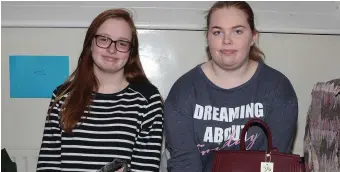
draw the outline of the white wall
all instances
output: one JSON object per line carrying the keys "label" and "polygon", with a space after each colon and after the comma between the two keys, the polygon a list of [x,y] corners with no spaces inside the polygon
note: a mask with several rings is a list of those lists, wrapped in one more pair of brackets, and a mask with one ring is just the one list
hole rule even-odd
{"label": "white wall", "polygon": [[[5,147],[18,163],[19,172],[31,172],[35,171],[36,158],[41,141],[44,120],[49,100],[45,99],[9,99],[9,65],[8,56],[13,54],[48,55],[65,55],[70,56],[70,71],[74,69],[79,55],[86,30],[85,28],[100,11],[115,6],[122,6],[129,7],[134,10],[140,41],[140,46],[141,59],[147,74],[160,90],[161,94],[166,97],[171,86],[177,78],[197,64],[205,60],[205,55],[204,51],[205,43],[203,27],[204,21],[201,12],[208,8],[211,2],[196,2],[192,4],[188,2],[39,2],[2,2],[1,73],[2,91],[1,98],[2,102],[1,117],[1,148]],[[259,42],[260,48],[266,53],[266,63],[284,73],[292,82],[299,98],[299,129],[293,152],[302,155],[304,130],[307,111],[310,103],[310,94],[314,83],[340,77],[340,58],[338,54],[340,45],[340,35],[332,35],[289,34],[275,33],[262,33]],[[256,11],[260,31],[280,32],[325,33],[340,33],[339,10],[339,3],[324,2],[250,2]],[[298,3],[305,5],[297,7]],[[330,19],[326,22],[323,17]],[[155,20],[154,16],[161,16]],[[52,8],[51,4],[58,5]]]}
{"label": "white wall", "polygon": [[[119,2],[112,1],[100,2],[82,2],[2,2],[2,26],[11,27],[87,27],[95,16],[102,11],[109,8],[121,7],[130,9],[133,13],[135,17],[136,24],[138,28],[157,29],[182,29],[201,30],[205,27],[204,13],[211,5],[214,1],[202,1],[196,2],[192,1],[180,2],[151,2],[139,2],[135,1]],[[323,2],[271,2],[267,1],[259,2],[251,1],[250,4],[255,12],[257,28],[262,32],[278,32],[303,33],[340,34],[340,2],[325,1]]]}

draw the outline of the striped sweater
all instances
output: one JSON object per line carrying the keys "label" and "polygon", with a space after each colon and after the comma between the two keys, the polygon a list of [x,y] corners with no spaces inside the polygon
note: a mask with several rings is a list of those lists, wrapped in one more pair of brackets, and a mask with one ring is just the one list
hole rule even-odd
{"label": "striped sweater", "polygon": [[[115,159],[125,160],[133,172],[143,171],[159,171],[163,126],[163,109],[161,96],[157,88],[150,84],[130,84],[126,89],[114,94],[104,94],[96,93],[93,101],[90,107],[90,114],[82,119],[73,130],[72,133],[67,133],[62,130],[59,123],[60,119],[59,113],[61,105],[65,102],[66,95],[54,106],[51,112],[50,117],[46,119],[40,151],[36,171],[79,171],[84,172],[91,171],[96,171]],[[58,88],[53,93],[50,105],[50,109],[55,98]],[[88,113],[88,111],[83,112]]]}

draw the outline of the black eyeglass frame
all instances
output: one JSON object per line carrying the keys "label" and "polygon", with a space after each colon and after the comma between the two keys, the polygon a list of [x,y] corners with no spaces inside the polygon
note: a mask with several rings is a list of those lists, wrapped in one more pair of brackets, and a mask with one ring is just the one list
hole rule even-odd
{"label": "black eyeglass frame", "polygon": [[[100,35],[98,35],[98,34],[94,36],[96,44],[98,47],[106,49],[110,47],[112,44],[113,43],[114,43],[116,50],[120,52],[125,53],[129,52],[132,48],[133,47],[131,42],[124,40],[115,40],[115,41],[110,38],[106,36]],[[100,46],[98,44],[98,37],[103,37],[109,40],[110,40],[110,44],[106,47]],[[117,48],[117,42],[120,43],[118,42],[122,42],[130,44],[129,49],[126,51],[122,51]]]}

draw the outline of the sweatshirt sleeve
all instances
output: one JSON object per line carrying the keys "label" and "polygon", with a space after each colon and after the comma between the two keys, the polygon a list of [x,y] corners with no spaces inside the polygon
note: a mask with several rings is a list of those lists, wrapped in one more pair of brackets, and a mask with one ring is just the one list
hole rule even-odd
{"label": "sweatshirt sleeve", "polygon": [[186,83],[184,84],[179,83],[179,82],[175,83],[168,96],[164,106],[165,134],[167,148],[170,154],[170,157],[167,163],[168,169],[171,172],[186,172],[190,171],[201,172],[202,170],[202,166],[200,156],[194,136],[193,122],[193,118],[190,112],[193,106],[191,101],[194,95],[190,88],[186,88],[191,84]]}
{"label": "sweatshirt sleeve", "polygon": [[138,135],[136,139],[136,143],[133,152],[131,162],[131,171],[136,172],[154,172],[159,171],[162,144],[163,128],[163,106],[160,94],[158,92],[152,95],[148,100],[148,104],[146,106],[146,111],[143,115],[141,123],[141,130]]}
{"label": "sweatshirt sleeve", "polygon": [[[43,171],[54,172],[60,171],[61,157],[61,129],[59,123],[59,116],[58,114],[60,109],[56,105],[52,110],[50,115],[46,117],[43,134],[41,146],[40,148],[36,171],[43,172]],[[50,110],[56,96],[56,91],[54,91],[51,100],[49,107]]]}
{"label": "sweatshirt sleeve", "polygon": [[266,122],[270,128],[273,138],[272,137],[274,147],[277,147],[279,152],[291,153],[294,139],[296,134],[298,115],[298,102],[296,94],[294,89],[292,85],[289,80],[285,77],[278,85],[275,91],[272,104],[271,110],[269,114],[265,119]]}

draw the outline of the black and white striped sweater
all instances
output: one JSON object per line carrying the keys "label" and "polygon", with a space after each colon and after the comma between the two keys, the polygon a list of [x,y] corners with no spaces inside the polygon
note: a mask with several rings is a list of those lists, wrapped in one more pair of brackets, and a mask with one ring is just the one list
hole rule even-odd
{"label": "black and white striped sweater", "polygon": [[[114,94],[102,94],[96,93],[88,117],[83,117],[82,119],[73,130],[71,134],[65,132],[60,128],[59,117],[60,108],[67,95],[53,107],[49,120],[46,120],[40,152],[37,167],[37,171],[79,171],[84,172],[91,171],[96,171],[108,163],[116,159],[125,160],[133,172],[159,171],[160,159],[162,143],[163,121],[163,108],[161,96],[157,88],[150,84],[130,84],[126,89]],[[56,95],[56,89],[53,94],[50,106],[54,100]]]}

